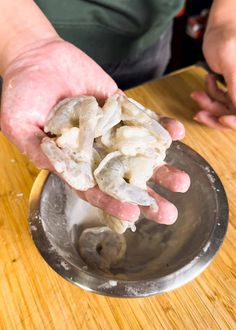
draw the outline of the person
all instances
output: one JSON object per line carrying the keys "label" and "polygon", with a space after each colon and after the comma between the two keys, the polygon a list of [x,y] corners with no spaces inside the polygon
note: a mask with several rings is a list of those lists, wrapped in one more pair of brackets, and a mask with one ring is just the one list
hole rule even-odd
{"label": "person", "polygon": [[[42,128],[51,109],[60,100],[66,97],[84,94],[93,95],[101,101],[118,91],[127,81],[131,84],[147,72],[145,79],[149,79],[155,76],[155,70],[162,72],[168,58],[168,48],[164,41],[170,39],[170,28],[172,19],[183,4],[183,0],[159,1],[138,1],[114,2],[107,0],[95,1],[77,1],[73,0],[61,1],[51,0],[47,1],[37,1],[38,5],[31,0],[0,0],[0,11],[5,14],[0,17],[0,74],[3,79],[3,88],[1,100],[1,128],[3,133],[25,154],[39,167],[54,170],[40,148],[41,139],[45,136]],[[191,95],[202,108],[195,119],[211,126],[236,128],[236,117],[234,113],[236,102],[236,73],[233,59],[236,46],[236,29],[234,19],[236,4],[234,0],[214,0],[204,41],[204,51],[209,64],[214,71],[223,74],[228,85],[230,97],[218,90],[214,80],[210,77],[208,83],[209,94],[197,91]],[[79,192],[80,196],[91,203],[122,219],[134,220],[138,218],[140,210],[137,206],[124,204],[104,194],[95,187],[85,192]],[[154,180],[160,183],[170,190],[183,192],[187,190],[189,185],[189,178],[186,173],[167,165],[159,168],[154,175]],[[173,223],[178,215],[173,204],[157,195],[159,210],[154,214],[150,209],[149,216],[155,221],[168,224]],[[178,121],[163,117],[161,123],[169,132],[174,140],[182,138],[184,134],[184,128]],[[230,99],[233,105],[229,108]],[[42,11],[48,15],[48,20]],[[115,78],[119,85],[111,77]]]}

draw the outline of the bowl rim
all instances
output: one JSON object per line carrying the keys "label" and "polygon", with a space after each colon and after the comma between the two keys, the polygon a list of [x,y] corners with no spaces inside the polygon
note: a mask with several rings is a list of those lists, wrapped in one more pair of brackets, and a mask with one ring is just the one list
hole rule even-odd
{"label": "bowl rim", "polygon": [[173,290],[183,285],[197,277],[207,267],[219,250],[222,244],[227,231],[228,221],[228,203],[226,194],[223,186],[218,176],[208,162],[194,150],[181,142],[172,143],[176,148],[188,153],[192,158],[199,163],[202,168],[208,168],[212,178],[214,179],[215,194],[218,206],[218,213],[216,217],[215,225],[206,244],[202,248],[199,254],[193,258],[190,262],[170,274],[164,275],[156,279],[146,280],[116,280],[104,278],[98,275],[93,275],[84,268],[80,269],[61,256],[58,251],[54,249],[44,230],[40,215],[40,207],[41,197],[45,185],[50,176],[54,174],[46,170],[41,171],[33,184],[29,199],[29,214],[28,218],[30,233],[35,244],[39,252],[50,267],[65,279],[79,287],[88,291],[108,296],[119,297],[145,297],[162,293]]}

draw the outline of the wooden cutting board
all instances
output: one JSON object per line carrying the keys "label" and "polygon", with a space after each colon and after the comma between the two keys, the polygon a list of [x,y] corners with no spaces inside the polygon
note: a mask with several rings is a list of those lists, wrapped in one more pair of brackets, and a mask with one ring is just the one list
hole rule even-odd
{"label": "wooden cutting board", "polygon": [[47,329],[69,330],[80,329],[229,329],[236,329],[236,167],[236,132],[229,131],[223,132],[207,128],[193,121],[192,118],[197,109],[196,104],[190,99],[189,94],[194,90],[204,88],[204,77],[206,73],[203,69],[193,66],[156,81],[141,86],[128,91],[127,94],[148,107],[168,116],[175,117],[184,123],[186,130],[186,136],[184,142],[201,154],[212,166],[221,178],[228,196],[230,211],[230,222],[226,238],[222,248],[208,269],[192,282],[172,292],[148,298],[126,299],[105,297],[86,292],[67,282],[53,271],[40,256],[29,235],[27,219],[29,193],[38,171],[0,132],[0,329],[38,329],[42,330]]}

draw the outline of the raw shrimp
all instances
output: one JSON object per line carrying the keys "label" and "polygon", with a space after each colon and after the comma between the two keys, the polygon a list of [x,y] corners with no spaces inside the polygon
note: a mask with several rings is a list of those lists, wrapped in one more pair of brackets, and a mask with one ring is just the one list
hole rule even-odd
{"label": "raw shrimp", "polygon": [[[135,171],[133,172],[134,168],[135,158],[123,156],[120,152],[116,151],[109,154],[103,159],[97,168],[94,172],[95,179],[100,189],[109,195],[120,200],[140,205],[150,205],[155,204],[155,200],[143,189],[132,184],[133,182],[136,183],[136,179],[140,183],[143,177],[143,182],[145,181],[146,186],[147,176],[149,179],[153,171],[150,171],[150,167],[148,165],[148,171],[145,165],[149,164],[149,159],[146,158],[143,164],[143,172],[139,172]],[[130,183],[127,183],[125,179],[129,179]],[[138,175],[139,179],[137,179]]]}
{"label": "raw shrimp", "polygon": [[119,102],[118,101],[118,95],[114,95],[107,99],[102,109],[99,109],[98,117],[95,133],[95,137],[98,137],[104,135],[110,129],[121,121],[121,106]]}
{"label": "raw shrimp", "polygon": [[124,237],[113,231],[107,227],[92,227],[84,230],[81,234],[79,241],[79,252],[86,264],[93,268],[98,268],[104,271],[109,271],[110,268],[124,257],[126,252],[126,242]]}
{"label": "raw shrimp", "polygon": [[80,105],[86,101],[90,103],[92,108],[96,108],[96,114],[98,109],[98,104],[95,98],[91,96],[80,96],[76,97],[67,98],[60,102],[55,106],[50,114],[46,123],[43,130],[47,133],[49,132],[56,135],[60,135],[64,129],[75,127],[79,126]]}
{"label": "raw shrimp", "polygon": [[151,157],[151,156],[156,158],[162,152],[158,148],[158,142],[156,137],[150,133],[150,132],[147,128],[134,126],[129,126],[125,125],[116,129],[116,133],[113,139],[113,144],[116,150],[120,151],[123,154],[128,156],[145,155]]}
{"label": "raw shrimp", "polygon": [[116,132],[119,127],[122,127],[119,124],[114,127],[113,127],[104,134],[100,139],[101,139],[101,143],[107,148],[108,154],[110,151],[114,151],[115,144]]}
{"label": "raw shrimp", "polygon": [[103,211],[103,215],[100,220],[102,224],[106,225],[112,230],[118,233],[118,234],[122,234],[129,228],[134,232],[136,231],[136,227],[134,223],[133,222],[121,220],[104,212]]}
{"label": "raw shrimp", "polygon": [[108,150],[106,146],[102,143],[101,138],[100,136],[98,139],[97,137],[94,141],[94,148],[98,153],[100,155],[101,159],[105,158],[105,157],[109,151]]}
{"label": "raw shrimp", "polygon": [[95,186],[96,184],[95,179],[94,181],[91,165],[90,163],[83,161],[77,162],[68,154],[64,150],[59,148],[56,143],[54,139],[49,139],[51,138],[45,137],[42,142],[41,147],[43,151],[53,165],[56,171],[61,174],[64,180],[72,187],[78,190],[84,191]]}
{"label": "raw shrimp", "polygon": [[[145,108],[137,102],[122,95],[117,94],[108,98],[103,107],[99,106],[95,98],[90,96],[84,96],[68,98],[59,103],[53,110],[45,126],[45,131],[54,134],[56,138],[45,138],[42,143],[42,149],[54,166],[57,172],[74,188],[80,190],[86,190],[98,184],[101,190],[111,196],[120,200],[139,205],[149,206],[157,208],[156,201],[147,193],[147,182],[152,175],[155,168],[163,164],[167,149],[171,143],[171,138],[168,132],[158,122],[159,118],[157,114]],[[135,225],[127,221],[122,221],[103,212],[101,221],[117,232],[122,233],[128,228],[135,231]]]}
{"label": "raw shrimp", "polygon": [[71,127],[73,128],[65,129],[64,128],[62,135],[60,136],[56,139],[57,145],[61,148],[65,149],[69,149],[73,151],[78,151],[79,139],[79,135],[80,129],[77,127]]}
{"label": "raw shrimp", "polygon": [[147,110],[141,105],[137,102],[129,98],[120,95],[119,99],[122,107],[122,111],[121,120],[126,124],[136,126],[141,126],[147,128],[153,135],[157,137],[159,145],[159,148],[163,147],[164,148],[168,148],[172,142],[171,137],[167,130],[163,128],[163,127],[157,120],[155,114],[148,109]]}
{"label": "raw shrimp", "polygon": [[91,161],[93,144],[95,135],[96,121],[95,119],[97,114],[98,109],[98,105],[95,98],[91,98],[87,97],[79,106],[79,123],[80,127],[79,140],[79,153],[83,160]]}
{"label": "raw shrimp", "polygon": [[[49,132],[58,135],[63,135],[67,131],[73,127],[79,126],[79,130],[75,131],[70,131],[70,133],[65,134],[61,141],[65,144],[71,143],[70,140],[74,139],[73,150],[79,153],[81,160],[89,162],[92,156],[92,150],[94,138],[96,123],[95,119],[97,114],[98,108],[98,104],[95,98],[86,96],[82,96],[69,99],[63,101],[57,106],[53,112],[54,114],[53,116],[51,115],[45,126],[45,132]],[[72,132],[75,134],[71,136]]]}
{"label": "raw shrimp", "polygon": [[[56,143],[63,151],[66,154],[76,162],[85,161],[82,157],[80,152],[79,151],[79,135],[80,129],[76,127],[72,127],[74,128],[68,129],[63,131],[62,135],[55,139]],[[95,148],[92,148],[92,152],[91,165],[93,170],[97,167],[101,160],[101,158],[99,154]]]}
{"label": "raw shrimp", "polygon": [[103,147],[106,152],[106,154],[113,151],[120,151],[123,155],[130,156],[138,156],[142,155],[150,158],[155,159],[156,166],[160,166],[163,162],[166,156],[166,148],[160,147],[158,141],[156,137],[150,133],[150,131],[143,127],[131,126],[126,126],[116,125],[100,138],[100,143],[102,143]]}
{"label": "raw shrimp", "polygon": [[[70,185],[76,189],[82,190],[86,190],[96,185],[92,172],[93,164],[93,145],[95,130],[98,105],[95,98],[82,96],[77,98],[68,99],[54,109],[54,116],[49,119],[46,126],[45,131],[51,130],[49,131],[52,133],[62,134],[57,139],[51,141],[47,138],[42,141],[42,150],[53,164],[55,168]],[[74,127],[70,128],[69,126],[72,125],[75,119],[79,120],[80,128]],[[61,162],[55,161],[55,157],[61,158]],[[53,152],[55,152],[57,156],[53,157]],[[63,168],[61,171],[57,170]]]}

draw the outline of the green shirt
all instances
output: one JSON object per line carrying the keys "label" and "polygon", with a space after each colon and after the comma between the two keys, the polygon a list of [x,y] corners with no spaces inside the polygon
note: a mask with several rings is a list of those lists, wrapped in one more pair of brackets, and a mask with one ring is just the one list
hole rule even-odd
{"label": "green shirt", "polygon": [[135,54],[138,54],[156,42],[164,31],[167,26],[183,5],[184,0],[83,0],[37,0],[36,2],[54,26],[61,37],[77,46],[85,52],[101,65],[116,63],[127,57],[131,57]]}

